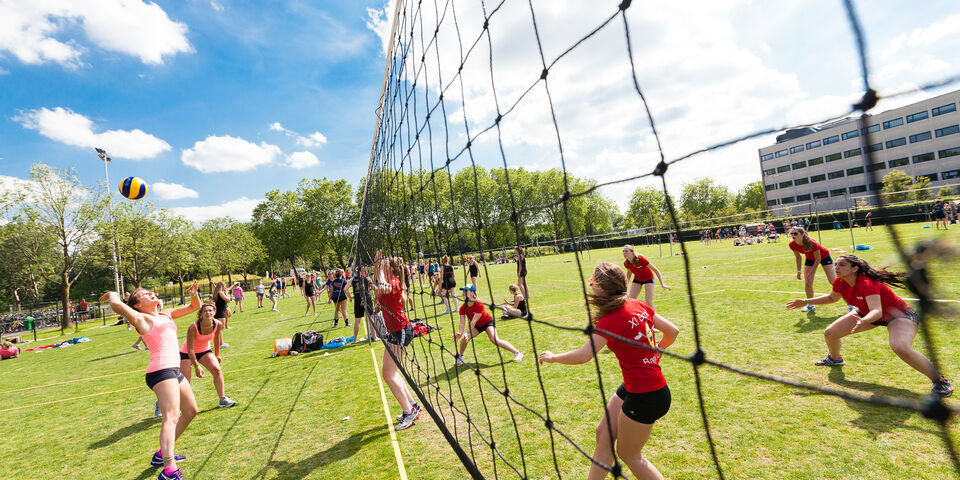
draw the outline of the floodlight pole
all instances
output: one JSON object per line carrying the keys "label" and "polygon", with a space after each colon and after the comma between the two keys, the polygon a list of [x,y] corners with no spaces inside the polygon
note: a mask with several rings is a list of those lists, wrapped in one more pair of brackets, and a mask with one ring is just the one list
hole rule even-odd
{"label": "floodlight pole", "polygon": [[[103,160],[107,193],[108,197],[107,213],[108,221],[112,228],[111,200],[112,196],[111,185],[109,181],[108,170],[107,166],[111,159],[102,148],[96,148],[99,160]],[[116,245],[115,238],[111,239],[112,253],[112,269],[114,274],[115,290],[118,294],[122,295],[117,262],[117,246]]]}

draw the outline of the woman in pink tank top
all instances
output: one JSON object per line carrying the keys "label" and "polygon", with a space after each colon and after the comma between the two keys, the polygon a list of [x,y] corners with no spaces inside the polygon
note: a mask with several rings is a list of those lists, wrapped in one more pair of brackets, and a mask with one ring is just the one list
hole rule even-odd
{"label": "woman in pink tank top", "polygon": [[[222,341],[222,324],[214,318],[216,309],[215,304],[208,301],[203,304],[197,314],[197,321],[189,325],[186,339],[180,349],[180,369],[184,374],[187,380],[191,381],[191,367],[196,371],[198,379],[203,377],[202,363],[213,376],[213,382],[219,397],[219,408],[230,407],[236,405],[234,401],[224,395],[224,380],[221,368],[220,346]],[[213,341],[213,348],[211,351],[211,341]]]}
{"label": "woman in pink tank top", "polygon": [[145,377],[147,385],[154,392],[163,415],[160,434],[160,448],[150,461],[151,465],[164,467],[157,480],[183,479],[182,475],[175,463],[186,458],[175,454],[174,442],[183,432],[199,411],[189,382],[185,382],[179,368],[177,329],[174,319],[187,315],[199,309],[200,301],[197,292],[198,284],[195,280],[188,290],[191,297],[191,304],[164,312],[159,312],[160,301],[155,293],[142,288],[135,289],[125,303],[116,292],[109,292],[100,297],[101,302],[108,301],[112,309],[135,328],[149,348],[150,360]]}

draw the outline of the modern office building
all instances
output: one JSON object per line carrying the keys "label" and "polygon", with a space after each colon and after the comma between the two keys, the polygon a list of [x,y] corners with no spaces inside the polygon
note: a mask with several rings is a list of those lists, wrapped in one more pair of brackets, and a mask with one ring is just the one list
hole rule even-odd
{"label": "modern office building", "polygon": [[[912,177],[927,176],[932,188],[960,184],[960,113],[956,112],[960,94],[958,90],[916,103],[867,117],[866,128],[858,128],[857,118],[849,118],[812,128],[792,129],[778,136],[777,143],[759,150],[763,181],[768,208],[780,211],[790,208],[798,213],[808,211],[815,204],[817,210],[844,209],[862,198],[875,205],[875,194],[883,188],[879,179],[896,168]],[[872,151],[874,164],[867,166],[865,154]],[[871,182],[869,170],[877,170],[877,182]]]}

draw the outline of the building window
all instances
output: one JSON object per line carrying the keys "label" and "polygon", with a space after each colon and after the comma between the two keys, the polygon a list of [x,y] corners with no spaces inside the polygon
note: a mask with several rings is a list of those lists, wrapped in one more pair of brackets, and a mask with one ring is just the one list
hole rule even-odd
{"label": "building window", "polygon": [[807,162],[805,161],[801,161],[792,164],[792,170],[796,170],[807,167]]}
{"label": "building window", "polygon": [[857,129],[850,131],[842,133],[841,136],[842,140],[847,140],[847,139],[859,137],[859,133]]}
{"label": "building window", "polygon": [[775,199],[771,200],[768,200],[767,203],[768,206],[773,206],[777,205],[777,200]]}
{"label": "building window", "polygon": [[794,182],[795,186],[804,185],[808,183],[809,183],[809,179],[806,177],[800,177],[802,178],[797,178]]}
{"label": "building window", "polygon": [[860,174],[864,173],[864,167],[860,166],[859,167],[849,168],[846,171],[847,176],[852,175]]}
{"label": "building window", "polygon": [[956,170],[953,170],[942,172],[941,177],[942,180],[947,180],[956,178],[960,177],[960,169]]}
{"label": "building window", "polygon": [[926,174],[918,175],[918,177],[927,177],[930,181],[931,182],[936,182],[938,179],[938,174],[936,173],[930,173]]}
{"label": "building window", "polygon": [[842,169],[837,171],[831,172],[828,173],[828,178],[830,179],[834,179],[844,177],[844,173]]}
{"label": "building window", "polygon": [[830,195],[833,196],[840,196],[846,194],[846,189],[844,188],[840,188],[838,189],[834,189],[830,190]]}
{"label": "building window", "polygon": [[935,158],[934,154],[931,152],[926,153],[913,156],[913,164],[934,160]]}
{"label": "building window", "polygon": [[862,185],[860,186],[855,186],[849,187],[848,191],[850,194],[857,193],[865,192],[867,189],[867,187]]}
{"label": "building window", "polygon": [[790,167],[789,165],[785,165],[777,168],[777,173],[784,173],[790,171]]}
{"label": "building window", "polygon": [[787,180],[789,181],[780,182],[779,184],[779,188],[787,188],[792,186],[793,185],[793,181],[791,180]]}
{"label": "building window", "polygon": [[825,158],[827,162],[831,162],[834,161],[839,160],[842,158],[842,154],[838,152],[838,153],[831,154],[826,156]]}
{"label": "building window", "polygon": [[871,171],[870,172],[882,170],[885,168],[885,163],[881,161],[868,166],[867,171]]}
{"label": "building window", "polygon": [[906,139],[905,137],[901,137],[896,139],[890,140],[886,142],[886,146],[888,149],[891,148],[902,146],[906,144]]}
{"label": "building window", "polygon": [[869,152],[874,152],[878,151],[883,150],[883,148],[882,143],[878,143],[870,145],[866,146],[866,151]]}
{"label": "building window", "polygon": [[820,147],[821,143],[820,140],[815,140],[817,141],[810,142],[806,144],[806,149],[809,150],[813,148],[814,148]]}
{"label": "building window", "polygon": [[795,201],[794,197],[785,197],[780,200],[781,205],[782,204],[789,204],[794,202]]}
{"label": "building window", "polygon": [[827,191],[819,191],[821,192],[817,192],[813,193],[813,198],[818,199],[828,198],[828,196],[829,196]]}
{"label": "building window", "polygon": [[769,154],[762,155],[761,160],[764,161],[770,160],[774,158],[774,154],[773,153],[769,153]]}
{"label": "building window", "polygon": [[908,165],[909,163],[909,158],[907,157],[891,160],[888,163],[889,168],[893,168]]}
{"label": "building window", "polygon": [[925,109],[924,111],[919,112],[906,116],[907,123],[911,123],[916,121],[923,120],[928,118],[928,113]]}
{"label": "building window", "polygon": [[858,148],[854,149],[848,150],[843,153],[844,158],[848,158],[855,157],[861,155],[861,148]]}
{"label": "building window", "polygon": [[815,175],[810,177],[810,182],[813,183],[817,182],[824,181],[826,178],[825,174],[818,174],[820,175]]}
{"label": "building window", "polygon": [[816,157],[818,158],[814,158],[807,161],[808,165],[808,166],[812,166],[817,165],[824,163],[823,158],[824,157]]}
{"label": "building window", "polygon": [[861,128],[861,133],[862,135],[866,135],[868,133],[875,133],[879,131],[880,129],[880,124],[875,124],[862,129]]}
{"label": "building window", "polygon": [[943,159],[944,158],[960,155],[960,147],[955,147],[947,149],[938,151],[939,158]]}
{"label": "building window", "polygon": [[801,201],[810,201],[811,199],[811,195],[809,194],[802,194],[796,196],[796,201],[800,202]]}
{"label": "building window", "polygon": [[800,152],[804,151],[804,146],[802,145],[798,145],[790,148],[790,152],[791,154]]}
{"label": "building window", "polygon": [[786,149],[782,150],[775,152],[775,157],[778,158],[788,155],[788,151],[789,150]]}
{"label": "building window", "polygon": [[835,135],[834,136],[828,137],[823,139],[822,141],[823,145],[827,145],[839,142],[839,136]]}
{"label": "building window", "polygon": [[932,138],[931,132],[927,131],[928,132],[917,133],[919,134],[910,135],[909,139],[911,144],[920,142],[928,140]]}
{"label": "building window", "polygon": [[941,137],[953,134],[960,132],[960,126],[956,125],[945,127],[936,130],[936,137]]}
{"label": "building window", "polygon": [[873,183],[868,186],[868,190],[873,191],[882,191],[883,186],[883,182],[876,182],[878,183]]}
{"label": "building window", "polygon": [[769,184],[765,186],[765,191],[771,191],[776,189],[778,185],[774,184]]}
{"label": "building window", "polygon": [[772,168],[771,169],[767,169],[763,170],[763,175],[765,176],[772,175],[776,173],[776,169]]}
{"label": "building window", "polygon": [[949,104],[938,107],[932,109],[932,116],[938,116],[943,114],[950,113],[956,111],[956,103],[951,103]]}
{"label": "building window", "polygon": [[883,122],[883,127],[884,129],[888,129],[903,125],[903,120],[902,116],[897,118],[893,119]]}

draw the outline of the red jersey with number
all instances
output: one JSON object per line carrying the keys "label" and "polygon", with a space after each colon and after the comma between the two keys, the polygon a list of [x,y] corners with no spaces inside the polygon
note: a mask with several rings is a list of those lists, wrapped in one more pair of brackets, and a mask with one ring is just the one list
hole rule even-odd
{"label": "red jersey with number", "polygon": [[800,244],[795,241],[791,240],[789,244],[789,248],[794,251],[804,254],[806,259],[815,260],[814,252],[819,251],[822,259],[830,256],[830,251],[812,239],[810,239],[811,248],[805,250]]}
{"label": "red jersey with number", "polygon": [[635,281],[644,282],[652,280],[654,276],[653,272],[649,267],[650,262],[642,255],[636,254],[637,261],[636,265],[625,259],[624,267],[633,274]]}
{"label": "red jersey with number", "polygon": [[654,347],[658,344],[654,327],[654,309],[643,301],[629,298],[624,306],[605,315],[597,322],[595,333],[608,339],[607,346],[613,351],[619,362],[626,390],[631,393],[643,393],[657,390],[667,385],[659,364],[662,353],[616,339],[605,332],[642,344]]}
{"label": "red jersey with number", "polygon": [[864,275],[858,275],[855,284],[852,286],[838,276],[833,283],[833,291],[838,292],[848,305],[855,306],[862,317],[870,311],[865,298],[871,295],[879,295],[884,319],[890,314],[892,309],[897,309],[905,313],[910,307],[905,301],[894,293],[889,286],[881,282],[873,280]]}
{"label": "red jersey with number", "polygon": [[482,303],[478,302],[473,302],[473,305],[468,308],[466,303],[460,306],[459,311],[460,315],[465,315],[467,318],[467,322],[471,322],[476,314],[481,314],[480,319],[476,322],[476,327],[480,327],[488,324],[492,319],[492,315],[487,311]]}
{"label": "red jersey with number", "polygon": [[388,282],[391,288],[391,293],[379,293],[377,296],[377,301],[381,307],[385,325],[388,331],[393,332],[404,329],[410,322],[403,307],[402,296],[402,288],[399,278],[393,278]]}

